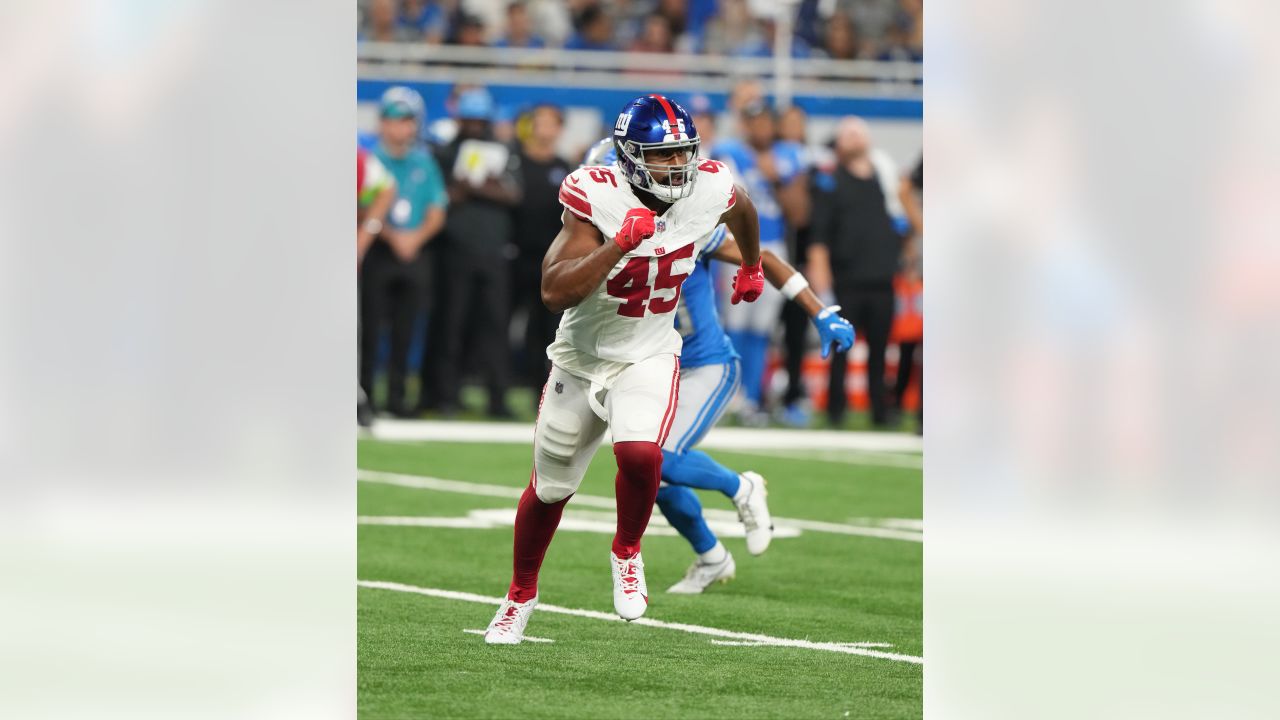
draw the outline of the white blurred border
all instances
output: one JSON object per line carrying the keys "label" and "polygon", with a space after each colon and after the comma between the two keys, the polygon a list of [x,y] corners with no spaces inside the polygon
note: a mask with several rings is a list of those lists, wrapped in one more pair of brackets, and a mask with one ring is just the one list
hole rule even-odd
{"label": "white blurred border", "polygon": [[355,303],[351,211],[354,74],[354,12],[350,3],[83,2],[13,3],[0,10],[0,239],[0,609],[0,717],[351,717],[355,709],[354,469]]}
{"label": "white blurred border", "polygon": [[941,718],[1259,718],[1280,716],[1280,698],[1272,687],[1280,587],[1279,556],[1276,334],[1280,312],[1280,178],[1276,138],[1277,5],[1264,2],[1070,3],[936,0],[928,5],[926,39],[927,269],[926,426],[926,715]]}

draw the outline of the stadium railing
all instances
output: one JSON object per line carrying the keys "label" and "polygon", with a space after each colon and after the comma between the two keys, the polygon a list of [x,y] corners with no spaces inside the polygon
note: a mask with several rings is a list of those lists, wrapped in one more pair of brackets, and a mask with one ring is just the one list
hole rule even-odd
{"label": "stadium railing", "polygon": [[[748,76],[766,83],[773,82],[779,66],[773,58],[747,58],[726,56],[450,46],[436,46],[424,44],[364,42],[357,46],[357,77],[376,77],[388,80],[496,85],[567,86],[587,88],[610,88],[642,79],[661,79],[664,87],[676,92],[727,93],[737,81]],[[809,59],[792,59],[786,65],[791,91],[799,95],[835,97],[861,95],[908,99],[921,99],[923,66],[909,61],[884,61]]]}

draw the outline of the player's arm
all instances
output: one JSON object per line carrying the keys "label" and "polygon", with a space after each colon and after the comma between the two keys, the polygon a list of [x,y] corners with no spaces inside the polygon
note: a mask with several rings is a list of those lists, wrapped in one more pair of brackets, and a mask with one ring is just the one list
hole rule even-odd
{"label": "player's arm", "polygon": [[733,282],[733,294],[730,301],[735,304],[743,300],[751,303],[758,298],[763,289],[764,280],[760,265],[759,226],[758,216],[755,208],[744,188],[740,185],[735,185],[733,203],[720,217],[720,222],[724,223],[736,239],[742,263]]}
{"label": "player's arm", "polygon": [[[765,277],[769,283],[786,297],[800,305],[806,312],[818,329],[824,358],[828,356],[830,347],[833,342],[838,352],[846,351],[853,345],[854,331],[851,324],[838,314],[840,306],[826,307],[810,287],[805,277],[787,262],[767,249],[761,252],[761,260]],[[715,259],[731,263],[741,263],[741,254],[734,237],[728,233],[721,244],[711,256]]]}
{"label": "player's arm", "polygon": [[545,255],[542,268],[541,296],[545,306],[552,312],[561,312],[580,303],[596,290],[623,256],[653,234],[655,229],[653,211],[637,208],[628,212],[621,229],[612,242],[606,242],[598,229],[591,223],[580,219],[571,212],[564,212],[564,225]]}

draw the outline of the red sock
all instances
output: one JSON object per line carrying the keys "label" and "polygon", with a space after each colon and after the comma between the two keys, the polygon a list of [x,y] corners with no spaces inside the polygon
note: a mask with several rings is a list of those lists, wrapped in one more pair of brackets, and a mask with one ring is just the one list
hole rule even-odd
{"label": "red sock", "polygon": [[531,482],[524,491],[518,504],[514,532],[513,577],[507,597],[517,602],[527,602],[536,596],[538,574],[546,552],[561,518],[564,507],[569,498],[553,503],[545,503],[538,498]]}
{"label": "red sock", "polygon": [[659,487],[662,459],[661,448],[654,442],[620,442],[614,444],[614,451],[619,469],[615,481],[617,512],[617,528],[612,548],[615,555],[621,558],[629,558],[640,551],[641,538],[647,527]]}

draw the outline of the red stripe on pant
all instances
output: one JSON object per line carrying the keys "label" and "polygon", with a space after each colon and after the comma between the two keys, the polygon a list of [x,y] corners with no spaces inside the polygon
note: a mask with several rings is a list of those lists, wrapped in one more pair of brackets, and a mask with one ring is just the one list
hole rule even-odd
{"label": "red stripe on pant", "polygon": [[679,369],[680,365],[678,356],[676,358],[671,387],[669,394],[669,401],[667,410],[660,427],[659,437],[657,443],[660,447],[665,444],[675,417],[678,404],[679,386]]}

